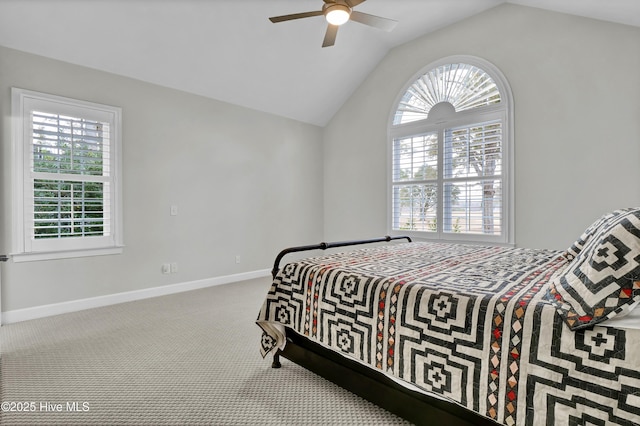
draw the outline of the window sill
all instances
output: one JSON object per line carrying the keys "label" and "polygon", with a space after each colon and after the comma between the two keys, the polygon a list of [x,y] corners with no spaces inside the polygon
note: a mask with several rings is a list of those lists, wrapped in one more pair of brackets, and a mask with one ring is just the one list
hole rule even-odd
{"label": "window sill", "polygon": [[115,247],[92,249],[76,250],[49,252],[41,252],[23,253],[11,254],[10,256],[13,261],[17,263],[23,262],[38,261],[63,259],[107,255],[115,255],[123,253],[124,245]]}
{"label": "window sill", "polygon": [[390,231],[389,235],[405,235],[410,237],[415,241],[430,242],[450,244],[468,244],[473,245],[496,246],[515,247],[515,243],[512,241],[506,240],[502,237],[486,238],[471,234],[460,234],[443,236],[439,238],[437,234],[417,231],[408,231],[395,230]]}

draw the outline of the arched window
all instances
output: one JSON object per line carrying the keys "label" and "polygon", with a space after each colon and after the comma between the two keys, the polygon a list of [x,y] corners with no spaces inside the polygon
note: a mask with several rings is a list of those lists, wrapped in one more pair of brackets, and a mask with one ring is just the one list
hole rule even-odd
{"label": "arched window", "polygon": [[506,80],[493,65],[478,58],[470,57],[449,57],[430,65],[407,85],[395,105],[389,131],[391,142],[390,204],[391,233],[403,233],[422,238],[457,241],[500,243],[513,244],[513,172],[512,96]]}

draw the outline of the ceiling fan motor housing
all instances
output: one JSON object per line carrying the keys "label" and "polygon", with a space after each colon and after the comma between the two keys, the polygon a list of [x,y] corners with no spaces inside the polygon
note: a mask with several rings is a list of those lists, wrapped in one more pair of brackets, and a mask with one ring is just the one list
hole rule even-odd
{"label": "ceiling fan motor housing", "polygon": [[348,21],[350,17],[352,9],[345,3],[338,1],[334,3],[325,3],[322,9],[326,19],[330,24],[335,25],[341,25]]}

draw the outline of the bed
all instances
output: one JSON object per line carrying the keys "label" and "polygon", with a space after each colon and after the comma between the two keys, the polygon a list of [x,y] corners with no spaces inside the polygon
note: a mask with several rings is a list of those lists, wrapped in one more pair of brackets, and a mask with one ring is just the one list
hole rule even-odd
{"label": "bed", "polygon": [[274,354],[273,366],[278,368],[280,355],[288,358],[416,424],[479,425],[640,425],[640,308],[635,309],[640,299],[640,209],[621,209],[600,217],[565,251],[488,246],[400,241],[386,236],[388,242],[291,262],[280,268],[278,263],[286,253],[345,245],[349,242],[285,249],[276,260],[273,283],[256,321],[263,331],[260,346],[262,355]]}

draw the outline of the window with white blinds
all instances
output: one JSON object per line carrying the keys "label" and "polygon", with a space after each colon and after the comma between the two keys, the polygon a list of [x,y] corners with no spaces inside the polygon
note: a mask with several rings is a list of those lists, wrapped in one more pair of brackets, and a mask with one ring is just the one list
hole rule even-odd
{"label": "window with white blinds", "polygon": [[506,81],[494,67],[476,58],[469,58],[474,64],[463,62],[442,62],[429,67],[408,85],[399,98],[390,127],[391,143],[390,203],[391,233],[402,233],[429,239],[478,242],[513,243],[512,168],[511,96]]}
{"label": "window with white blinds", "polygon": [[501,168],[502,158],[502,139],[501,132],[502,124],[499,120],[444,130],[444,174],[443,178],[444,204],[447,208],[443,213],[443,232],[454,232],[493,235],[499,236],[502,231],[501,185],[503,177]]}
{"label": "window with white blinds", "polygon": [[17,89],[13,89],[14,114],[17,120],[14,135],[17,171],[16,176],[21,178],[17,188],[16,229],[15,250],[19,260],[21,254],[38,254],[37,259],[56,257],[79,256],[119,252],[122,245],[119,166],[121,112],[118,108]]}
{"label": "window with white blinds", "polygon": [[428,232],[432,232],[436,230],[438,190],[438,135],[434,132],[420,135],[414,135],[394,140],[393,153],[393,192],[394,218],[393,229],[407,229]]}

